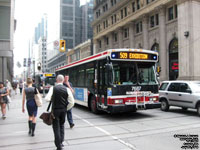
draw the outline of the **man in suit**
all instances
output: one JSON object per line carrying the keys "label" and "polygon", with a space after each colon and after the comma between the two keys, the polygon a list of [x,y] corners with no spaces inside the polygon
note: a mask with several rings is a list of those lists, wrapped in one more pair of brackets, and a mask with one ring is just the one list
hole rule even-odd
{"label": "man in suit", "polygon": [[63,141],[64,143],[64,128],[66,113],[66,109],[69,110],[73,107],[74,103],[74,99],[71,90],[63,85],[64,77],[63,75],[58,75],[56,81],[57,81],[57,85],[53,88],[52,103],[52,108],[53,114],[55,118],[53,120],[53,128],[54,136],[55,140],[54,141],[57,148],[57,150],[62,150],[64,146],[62,143]]}

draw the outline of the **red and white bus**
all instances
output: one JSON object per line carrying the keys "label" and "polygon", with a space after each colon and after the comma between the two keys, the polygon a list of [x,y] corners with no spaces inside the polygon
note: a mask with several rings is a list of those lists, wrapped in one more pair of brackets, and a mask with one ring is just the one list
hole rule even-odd
{"label": "red and white bus", "polygon": [[111,49],[88,57],[59,68],[56,70],[56,74],[61,74],[65,75],[68,74],[70,78],[70,81],[73,85],[75,92],[75,101],[76,103],[84,106],[89,107],[92,112],[97,113],[101,110],[105,111],[109,113],[128,112],[134,112],[138,109],[145,109],[156,108],[160,107],[158,91],[159,84],[158,84],[155,65],[158,60],[158,53],[153,51],[148,50],[136,49]]}

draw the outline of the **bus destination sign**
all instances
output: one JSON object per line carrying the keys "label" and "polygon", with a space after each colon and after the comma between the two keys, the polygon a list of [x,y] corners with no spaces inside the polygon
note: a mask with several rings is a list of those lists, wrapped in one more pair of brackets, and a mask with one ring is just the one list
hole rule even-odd
{"label": "bus destination sign", "polygon": [[138,60],[157,60],[157,55],[153,54],[142,53],[134,52],[112,52],[111,54],[111,58],[114,59],[127,59],[131,60],[129,59]]}

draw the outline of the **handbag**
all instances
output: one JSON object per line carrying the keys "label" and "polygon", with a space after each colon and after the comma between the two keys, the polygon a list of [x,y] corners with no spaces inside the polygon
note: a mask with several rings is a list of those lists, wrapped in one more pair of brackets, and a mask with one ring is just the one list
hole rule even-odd
{"label": "handbag", "polygon": [[40,116],[39,118],[43,120],[44,123],[48,125],[52,125],[53,119],[55,119],[54,115],[53,115],[52,111],[50,112],[48,112],[49,109],[51,104],[51,101],[50,101],[47,109],[47,112],[43,112]]}
{"label": "handbag", "polygon": [[37,94],[36,93],[34,97],[35,99],[36,105],[39,107],[43,106],[42,105],[42,98],[40,94],[36,88]]}
{"label": "handbag", "polygon": [[8,103],[11,103],[12,101],[10,96],[8,95],[7,94]]}

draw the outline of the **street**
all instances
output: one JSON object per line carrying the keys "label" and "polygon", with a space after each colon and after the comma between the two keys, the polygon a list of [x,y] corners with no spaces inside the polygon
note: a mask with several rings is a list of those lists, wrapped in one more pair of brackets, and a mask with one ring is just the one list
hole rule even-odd
{"label": "street", "polygon": [[[179,108],[173,106],[168,112],[164,112],[159,109],[145,110],[141,110],[136,113],[128,113],[112,115],[105,113],[97,115],[90,112],[87,108],[80,106],[75,106],[72,111],[75,125],[74,129],[70,129],[66,119],[65,130],[65,149],[72,150],[145,150],[179,150],[183,149],[184,142],[187,142],[175,136],[178,135],[200,135],[200,120],[195,110],[183,111]],[[28,136],[28,122],[27,120],[28,116],[26,111],[24,115],[21,110],[21,105],[22,97],[19,93],[12,98],[9,111],[7,111],[7,118],[4,120],[0,119],[0,150],[11,150],[15,149],[26,150],[35,149],[50,150],[55,150],[54,139],[52,127],[44,124],[41,119],[38,118],[36,128],[35,136],[33,137]],[[46,110],[48,103],[44,102],[43,106],[38,110],[38,116]],[[198,140],[195,144],[199,144]]]}

